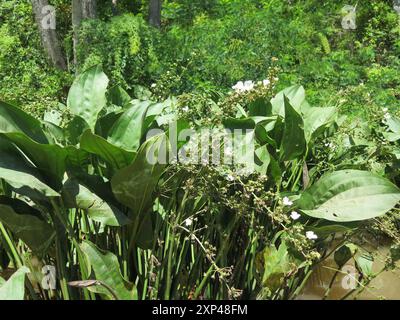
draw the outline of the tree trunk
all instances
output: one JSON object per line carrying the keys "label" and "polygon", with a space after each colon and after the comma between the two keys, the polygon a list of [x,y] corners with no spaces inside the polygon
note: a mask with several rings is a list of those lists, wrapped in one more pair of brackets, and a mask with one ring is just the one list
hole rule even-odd
{"label": "tree trunk", "polygon": [[155,26],[153,27],[160,28],[161,26],[161,14],[162,0],[150,0],[149,7],[149,21],[150,25]]}
{"label": "tree trunk", "polygon": [[43,47],[48,57],[51,62],[55,67],[63,70],[67,69],[65,61],[57,35],[56,30],[56,14],[49,5],[47,0],[31,0],[37,26],[38,26],[39,31]]}
{"label": "tree trunk", "polygon": [[97,9],[96,0],[81,0],[82,4],[82,19],[91,19],[96,18],[97,13]]}
{"label": "tree trunk", "polygon": [[83,20],[88,19],[96,18],[96,0],[72,0],[72,15],[73,37],[73,44],[74,64],[76,67],[78,66],[77,49],[79,41],[79,29],[81,24]]}

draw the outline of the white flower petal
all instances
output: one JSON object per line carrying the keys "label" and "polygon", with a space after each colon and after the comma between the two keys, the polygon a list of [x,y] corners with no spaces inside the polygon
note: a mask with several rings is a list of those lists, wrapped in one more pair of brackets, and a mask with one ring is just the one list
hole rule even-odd
{"label": "white flower petal", "polygon": [[284,197],[283,200],[283,205],[285,206],[289,206],[293,205],[293,202],[291,201],[290,200],[288,197]]}
{"label": "white flower petal", "polygon": [[298,220],[301,216],[298,212],[294,211],[292,211],[290,217],[294,220]]}
{"label": "white flower petal", "polygon": [[315,240],[319,238],[318,237],[313,231],[307,231],[306,233],[306,237],[311,240]]}

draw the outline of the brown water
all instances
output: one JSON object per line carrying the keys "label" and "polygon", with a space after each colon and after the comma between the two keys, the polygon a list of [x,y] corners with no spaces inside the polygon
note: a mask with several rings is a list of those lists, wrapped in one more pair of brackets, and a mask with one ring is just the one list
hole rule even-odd
{"label": "brown water", "polygon": [[[386,271],[382,273],[372,281],[364,290],[359,296],[350,295],[347,299],[352,299],[373,300],[377,299],[400,300],[400,267],[392,271]],[[298,298],[300,300],[319,300],[323,298],[337,267],[333,257],[329,257],[311,276],[306,285],[302,293]],[[339,273],[334,282],[327,299],[332,300],[340,299],[350,292],[349,285],[353,279],[344,273]],[[373,249],[376,254],[372,268],[374,272],[379,272],[385,265],[384,261],[389,251],[389,246],[378,246]],[[349,263],[342,269],[351,272],[355,272],[354,264]]]}

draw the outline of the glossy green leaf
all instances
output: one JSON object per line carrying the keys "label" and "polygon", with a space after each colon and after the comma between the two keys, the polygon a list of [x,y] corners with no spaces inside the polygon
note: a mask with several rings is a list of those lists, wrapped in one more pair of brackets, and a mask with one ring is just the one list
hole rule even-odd
{"label": "glossy green leaf", "polygon": [[134,158],[135,154],[134,152],[130,152],[120,148],[112,144],[105,139],[99,136],[94,134],[89,130],[86,130],[81,137],[80,147],[84,150],[91,153],[97,155],[105,161],[109,163],[112,167],[116,169],[120,169],[127,166],[131,163]]}
{"label": "glossy green leaf", "polygon": [[324,175],[321,179],[303,193],[297,205],[305,214],[317,218],[325,219],[331,221],[344,222],[357,221],[369,219],[382,215],[386,213],[399,203],[400,199],[400,190],[396,186],[386,179],[370,172],[355,170],[342,170]]}
{"label": "glossy green leaf", "polygon": [[374,260],[373,256],[370,254],[365,252],[359,256],[356,257],[356,264],[357,268],[361,271],[364,277],[371,277],[374,275],[373,272],[372,268]]}
{"label": "glossy green leaf", "polygon": [[276,115],[285,116],[285,95],[290,103],[296,111],[300,113],[301,108],[304,103],[305,105],[305,91],[303,86],[295,85],[290,87],[286,88],[278,93],[275,97],[271,99],[272,110],[272,114]]}
{"label": "glossy green leaf", "polygon": [[66,135],[70,143],[75,145],[79,143],[81,135],[88,129],[90,129],[88,124],[87,124],[85,120],[78,116],[76,116],[67,124],[66,131]]}
{"label": "glossy green leaf", "polygon": [[3,198],[0,202],[0,221],[4,224],[35,253],[42,257],[53,240],[55,232],[52,228],[52,226],[42,219],[41,219],[39,214],[34,215],[34,209],[25,204],[21,201],[14,199],[9,199],[6,204]]}
{"label": "glossy green leaf", "polygon": [[59,187],[64,175],[66,168],[66,159],[68,152],[63,148],[57,145],[41,144],[34,141],[24,134],[22,133],[7,133],[3,135],[16,145],[17,145],[30,160],[40,172],[42,176],[46,178],[51,185],[57,188]]}
{"label": "glossy green leaf", "polygon": [[135,151],[139,148],[142,136],[144,132],[144,124],[146,115],[149,105],[148,100],[143,102],[138,102],[124,112],[118,119],[114,124],[110,130],[109,134],[108,141],[116,146],[123,148],[130,151]]}
{"label": "glossy green leaf", "polygon": [[68,146],[64,148],[67,152],[66,165],[67,168],[73,168],[75,169],[79,167],[80,168],[85,168],[90,162],[90,157],[88,152],[82,149],[78,148],[74,146]]}
{"label": "glossy green leaf", "polygon": [[[89,241],[84,241],[80,246],[94,272],[96,280],[100,281],[107,285],[115,294],[119,300],[133,300],[137,299],[137,295],[136,288],[122,277],[119,264],[118,259],[113,253],[102,251]],[[111,299],[113,299],[113,295],[106,289],[97,285],[96,287],[90,287],[89,290],[106,295]]]}
{"label": "glossy green leaf", "polygon": [[49,122],[57,126],[59,126],[61,122],[62,118],[62,114],[59,111],[55,110],[49,110],[44,113],[43,120],[47,122]]}
{"label": "glossy green leaf", "polygon": [[280,150],[281,152],[281,159],[285,161],[288,160],[292,160],[302,156],[306,150],[306,141],[304,131],[304,125],[303,120],[301,116],[291,105],[288,99],[285,96],[284,102],[285,114],[284,127]]}
{"label": "glossy green leaf", "polygon": [[239,119],[233,118],[228,118],[224,120],[223,119],[223,123],[225,127],[225,128],[232,129],[254,129],[256,124],[254,120],[251,118],[243,118]]}
{"label": "glossy green leaf", "polygon": [[286,244],[282,242],[277,250],[273,245],[267,247],[261,252],[257,255],[256,262],[256,267],[261,275],[261,281],[263,286],[268,288],[272,291],[276,290],[281,284],[285,276],[292,268],[289,255]]}
{"label": "glossy green leaf", "polygon": [[25,290],[25,275],[31,271],[26,267],[24,266],[19,269],[4,283],[0,287],[0,300],[24,300]]}
{"label": "glossy green leaf", "polygon": [[249,111],[249,116],[271,116],[272,114],[272,107],[271,103],[264,98],[259,98],[254,101],[250,103],[248,107]]}
{"label": "glossy green leaf", "polygon": [[165,164],[158,163],[155,158],[167,151],[166,148],[166,137],[163,135],[159,135],[148,140],[141,146],[135,159],[131,165],[118,171],[111,180],[112,189],[115,196],[119,202],[132,209],[134,216],[147,211],[152,206],[152,194],[165,168]]}
{"label": "glossy green leaf", "polygon": [[386,119],[386,123],[389,129],[394,133],[400,134],[400,118],[394,117],[390,117],[392,118]]}
{"label": "glossy green leaf", "polygon": [[48,141],[45,134],[41,128],[41,123],[39,121],[13,105],[0,101],[0,133],[20,132],[23,133],[35,141],[39,143],[47,143]]}
{"label": "glossy green leaf", "polygon": [[70,179],[65,182],[62,194],[65,206],[69,208],[78,208],[86,211],[89,217],[93,220],[109,226],[123,226],[129,224],[131,221],[126,216],[126,215],[113,205],[108,203],[82,185],[73,180]]}
{"label": "glossy green leaf", "polygon": [[101,66],[97,65],[80,74],[75,80],[68,94],[67,105],[73,114],[85,120],[93,130],[99,113],[106,105],[106,91],[109,81],[107,77],[103,72]]}
{"label": "glossy green leaf", "polygon": [[304,128],[305,134],[307,141],[310,141],[312,137],[317,137],[323,129],[333,124],[336,116],[336,108],[332,107],[328,107],[322,108],[314,107],[307,110],[304,115]]}
{"label": "glossy green leaf", "polygon": [[270,154],[269,154],[267,149],[265,146],[261,147],[260,147],[255,150],[255,170],[261,174],[265,175],[267,174],[267,170],[271,160]]}
{"label": "glossy green leaf", "polygon": [[28,189],[38,192],[42,195],[52,197],[60,195],[56,191],[46,184],[44,179],[36,168],[29,164],[15,147],[7,141],[0,139],[0,177],[10,184],[13,187],[17,189],[23,189],[21,191]]}
{"label": "glossy green leaf", "polygon": [[108,95],[109,101],[113,104],[117,106],[124,107],[128,105],[132,99],[129,95],[122,87],[118,86],[114,86],[109,90]]}

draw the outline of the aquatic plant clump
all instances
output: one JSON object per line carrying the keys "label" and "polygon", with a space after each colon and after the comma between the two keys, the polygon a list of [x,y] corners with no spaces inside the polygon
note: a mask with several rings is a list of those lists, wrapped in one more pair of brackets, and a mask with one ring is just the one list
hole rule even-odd
{"label": "aquatic plant clump", "polygon": [[[64,114],[46,113],[44,119],[36,119],[10,103],[0,102],[0,176],[1,180],[0,221],[2,268],[16,270],[10,278],[0,280],[0,297],[11,296],[20,299],[103,299],[126,300],[159,299],[293,299],[299,297],[316,268],[333,256],[339,272],[354,264],[357,283],[343,295],[358,294],[377,274],[370,269],[374,258],[361,242],[366,226],[398,211],[400,196],[396,174],[381,174],[369,166],[350,166],[355,152],[368,152],[352,136],[349,144],[338,145],[336,140],[343,137],[344,120],[337,107],[314,107],[307,102],[304,87],[296,85],[275,93],[276,70],[271,70],[268,80],[238,82],[227,95],[187,94],[155,102],[151,97],[134,99],[120,87],[109,88],[109,79],[100,66],[94,66],[78,76],[70,88]],[[385,165],[389,173],[398,149],[398,117],[386,110],[374,137],[385,142]],[[395,245],[383,270],[395,267],[398,257]],[[324,294],[328,297],[331,286]]]}

